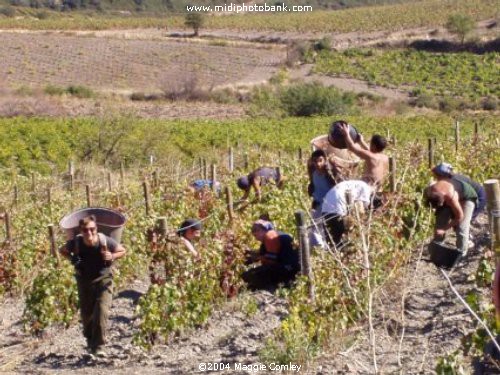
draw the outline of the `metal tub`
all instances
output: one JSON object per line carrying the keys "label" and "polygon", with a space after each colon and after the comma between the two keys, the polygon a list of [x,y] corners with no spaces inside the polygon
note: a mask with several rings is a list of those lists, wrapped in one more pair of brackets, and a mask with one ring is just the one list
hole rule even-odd
{"label": "metal tub", "polygon": [[123,231],[125,226],[126,220],[125,216],[120,212],[106,208],[96,207],[91,207],[87,208],[81,209],[69,214],[62,218],[59,224],[62,229],[66,232],[67,238],[69,240],[75,237],[79,232],[79,221],[87,216],[94,215],[97,221],[98,231],[112,238],[118,242],[120,242]]}

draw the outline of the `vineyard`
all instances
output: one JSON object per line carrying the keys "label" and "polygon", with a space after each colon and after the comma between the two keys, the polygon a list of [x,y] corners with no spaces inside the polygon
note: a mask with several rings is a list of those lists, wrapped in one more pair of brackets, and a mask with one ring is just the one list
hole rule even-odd
{"label": "vineyard", "polygon": [[[123,240],[129,254],[119,262],[117,285],[122,291],[138,279],[146,279],[151,255],[151,233],[159,217],[166,217],[169,233],[186,217],[201,217],[204,227],[200,247],[202,258],[198,264],[181,257],[166,258],[166,262],[175,262],[174,275],[163,285],[151,285],[138,301],[134,325],[128,327],[130,340],[136,346],[148,349],[184,336],[203,331],[214,312],[224,307],[235,292],[249,315],[258,308],[244,288],[238,274],[243,270],[244,250],[256,245],[250,234],[250,224],[262,214],[268,214],[278,229],[296,234],[295,210],[309,210],[305,164],[309,139],[327,131],[329,119],[246,120],[226,122],[196,121],[160,121],[125,119],[83,119],[63,120],[18,118],[14,120],[1,120],[2,207],[7,214],[4,218],[4,241],[2,249],[1,289],[3,297],[24,300],[23,325],[27,332],[39,334],[51,326],[70,327],[76,325],[76,292],[70,264],[54,256],[54,248],[63,244],[65,235],[56,229],[56,246],[51,245],[48,224],[56,225],[63,215],[77,208],[89,205],[112,207],[126,214],[128,220]],[[429,181],[427,138],[436,138],[435,161],[446,160],[479,182],[498,176],[498,124],[494,116],[460,117],[460,143],[455,144],[454,119],[446,116],[377,118],[361,116],[349,118],[365,135],[380,131],[393,140],[389,152],[397,161],[392,193],[386,186],[388,205],[363,225],[359,222],[350,238],[351,245],[347,253],[314,251],[311,259],[316,300],[310,301],[310,283],[302,277],[293,289],[275,292],[285,301],[286,315],[276,329],[269,333],[259,349],[259,361],[309,364],[342,336],[348,337],[349,330],[370,323],[374,299],[384,287],[398,278],[430,235],[430,212],[421,203],[422,190]],[[262,202],[240,203],[234,178],[259,165],[278,165],[289,179],[283,190],[266,189]],[[211,173],[233,192],[235,214],[229,215],[226,197],[208,193],[198,200],[184,191],[188,182],[198,177],[210,177]],[[491,260],[485,259],[478,266],[477,288],[485,288],[492,272]],[[491,306],[477,299],[476,306],[490,321],[493,317]],[[472,337],[474,350],[478,350],[485,334],[478,330]],[[441,352],[434,354],[443,356],[442,364],[452,363],[457,354]],[[74,173],[67,172],[69,160],[75,160]],[[155,246],[166,246],[160,236]],[[233,160],[227,152],[231,146]],[[426,369],[434,370],[435,362]]]}
{"label": "vineyard", "polygon": [[462,98],[478,102],[485,97],[498,98],[500,94],[500,88],[497,77],[500,55],[494,52],[480,55],[469,53],[433,53],[411,50],[350,49],[339,53],[330,52],[321,54],[316,60],[315,72],[323,74],[338,76],[348,76],[363,80],[375,85],[390,87],[403,88],[409,91],[415,97],[427,95],[445,97]]}
{"label": "vineyard", "polygon": [[[497,2],[493,0],[427,0],[400,4],[356,8],[334,11],[320,11],[297,13],[279,13],[273,14],[265,13],[232,15],[221,17],[208,17],[204,29],[234,29],[246,31],[256,30],[298,32],[328,32],[345,33],[357,31],[396,30],[407,28],[444,25],[451,11],[460,14],[467,14],[478,20],[496,17],[498,10]],[[153,17],[135,16],[123,17],[88,13],[64,15],[56,13],[50,13],[41,19],[36,17],[36,10],[22,9],[17,11],[24,14],[20,19],[4,17],[0,16],[0,28],[15,28],[41,30],[100,30],[118,28],[126,29],[139,28],[184,28],[184,20],[182,16],[177,16]]]}
{"label": "vineyard", "polygon": [[49,93],[71,86],[83,86],[97,91],[156,92],[180,91],[188,82],[195,82],[199,86],[210,88],[243,80],[249,76],[261,73],[265,74],[282,61],[283,53],[276,49],[209,45],[204,43],[195,45],[170,41],[121,40],[108,38],[82,37],[67,35],[52,35],[8,33],[2,33],[2,42],[0,46],[0,53],[3,62],[0,68],[0,77],[5,77],[6,83],[14,87],[43,88]]}

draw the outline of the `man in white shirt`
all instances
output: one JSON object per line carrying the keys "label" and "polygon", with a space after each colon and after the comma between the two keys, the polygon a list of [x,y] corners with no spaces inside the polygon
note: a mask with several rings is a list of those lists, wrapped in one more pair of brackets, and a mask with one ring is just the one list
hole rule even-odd
{"label": "man in white shirt", "polygon": [[325,228],[329,234],[328,240],[338,246],[341,244],[342,236],[347,230],[344,219],[348,213],[347,193],[350,192],[353,204],[361,202],[365,208],[369,208],[374,188],[363,180],[348,180],[340,183],[333,187],[326,195],[323,201],[322,208],[322,215],[324,218]]}

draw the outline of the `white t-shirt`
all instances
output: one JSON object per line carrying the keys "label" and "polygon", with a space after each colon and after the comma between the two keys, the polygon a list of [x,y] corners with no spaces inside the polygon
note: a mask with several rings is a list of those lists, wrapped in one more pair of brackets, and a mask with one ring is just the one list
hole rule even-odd
{"label": "white t-shirt", "polygon": [[340,183],[333,187],[326,195],[323,201],[322,210],[322,214],[335,214],[341,216],[347,215],[347,204],[346,195],[347,191],[350,191],[352,196],[353,202],[360,201],[364,203],[369,204],[371,200],[371,195],[373,192],[373,187],[361,180],[348,180]]}

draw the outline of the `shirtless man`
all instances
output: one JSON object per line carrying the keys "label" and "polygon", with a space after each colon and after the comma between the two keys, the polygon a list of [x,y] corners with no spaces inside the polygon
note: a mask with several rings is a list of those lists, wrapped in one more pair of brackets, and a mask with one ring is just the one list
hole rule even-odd
{"label": "shirtless man", "polygon": [[477,195],[472,186],[464,182],[450,179],[442,179],[425,188],[425,196],[429,204],[436,209],[436,220],[434,236],[435,240],[444,241],[446,232],[453,227],[456,233],[456,247],[465,256],[468,249],[469,232],[471,219],[477,199]]}
{"label": "shirtless man", "polygon": [[373,135],[369,145],[365,142],[362,136],[360,135],[359,143],[355,143],[352,139],[349,133],[349,125],[344,123],[341,127],[342,133],[346,142],[347,148],[356,155],[365,161],[365,167],[362,180],[373,186],[380,188],[388,174],[389,168],[389,157],[382,152],[387,147],[387,142],[385,138],[379,135]]}

